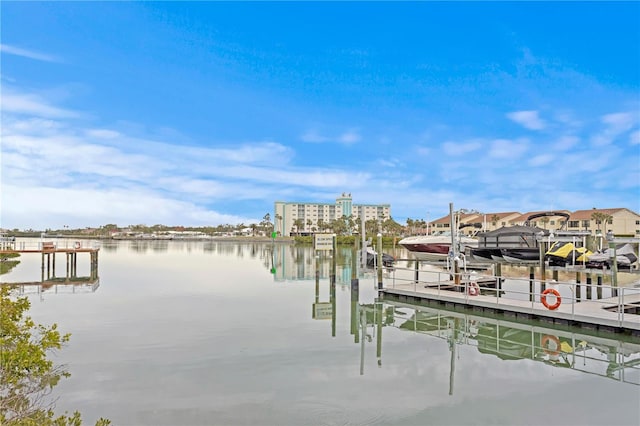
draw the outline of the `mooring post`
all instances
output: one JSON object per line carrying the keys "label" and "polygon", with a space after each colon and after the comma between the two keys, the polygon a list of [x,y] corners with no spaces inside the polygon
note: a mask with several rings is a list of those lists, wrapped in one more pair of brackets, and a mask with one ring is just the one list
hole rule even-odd
{"label": "mooring post", "polygon": [[541,258],[540,268],[541,270],[540,289],[540,293],[542,293],[545,289],[546,291],[546,265],[542,257]]}
{"label": "mooring post", "polygon": [[45,279],[45,255],[46,254],[42,253],[41,258],[41,281],[43,282]]}
{"label": "mooring post", "polygon": [[377,316],[376,319],[377,332],[376,339],[377,337],[376,348],[376,354],[379,367],[381,364],[382,336],[382,331],[383,329],[382,324],[383,310],[383,306],[382,302],[375,302],[375,312]]}
{"label": "mooring post", "polygon": [[319,252],[315,250],[315,303],[319,303],[319,283],[320,275],[319,256]]}
{"label": "mooring post", "polygon": [[53,255],[52,266],[52,277],[55,278],[56,274],[55,268],[56,264],[56,254],[54,251]]}
{"label": "mooring post", "polygon": [[580,302],[581,296],[581,274],[580,272],[576,272],[576,295],[575,293],[576,302]]}
{"label": "mooring post", "polygon": [[535,276],[535,267],[531,266],[529,268],[529,301],[533,302],[534,300],[534,290],[535,280],[534,282]]}
{"label": "mooring post", "polygon": [[331,300],[332,308],[332,337],[336,336],[336,279],[336,273],[337,251],[337,238],[335,234],[333,234],[333,241],[332,248],[333,246],[332,255],[333,253],[332,260],[330,283]]}
{"label": "mooring post", "polygon": [[598,300],[602,299],[602,280],[603,276],[602,275],[598,275],[597,278],[597,295],[596,299]]}
{"label": "mooring post", "polygon": [[383,274],[382,247],[382,234],[378,232],[377,237],[378,241],[378,253],[377,260],[378,258],[377,267],[378,284],[378,288],[380,291],[383,287],[383,283],[382,278]]}
{"label": "mooring post", "polygon": [[609,250],[611,253],[611,268],[612,284],[611,282],[612,290],[612,297],[617,297],[617,275],[618,271],[617,260],[616,246],[615,242],[611,241],[609,243]]}
{"label": "mooring post", "polygon": [[355,280],[355,286],[352,281],[351,292],[351,334],[354,335],[354,343],[359,343],[358,322],[358,313],[359,291],[359,281]]}
{"label": "mooring post", "polygon": [[360,371],[360,375],[364,375],[364,355],[365,351],[366,329],[366,313],[363,308],[360,310],[360,314],[361,338],[361,354]]}
{"label": "mooring post", "polygon": [[502,279],[501,264],[497,262],[496,267],[496,296],[499,296],[502,286]]}
{"label": "mooring post", "polygon": [[331,282],[330,289],[330,297],[332,309],[332,316],[331,320],[332,324],[331,323],[332,333],[332,337],[336,337],[336,290],[335,273]]}
{"label": "mooring post", "polygon": [[415,260],[414,274],[414,278],[415,284],[417,286],[419,282],[419,262],[416,258]]}
{"label": "mooring post", "polygon": [[586,276],[586,298],[587,300],[591,300],[592,298],[592,275],[591,273],[587,273]]}

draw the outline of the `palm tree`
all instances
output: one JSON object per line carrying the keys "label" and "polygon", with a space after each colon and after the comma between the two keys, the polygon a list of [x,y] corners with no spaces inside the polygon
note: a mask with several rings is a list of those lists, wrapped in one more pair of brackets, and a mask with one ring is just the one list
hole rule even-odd
{"label": "palm tree", "polygon": [[412,234],[415,232],[414,229],[414,220],[410,218],[407,218],[406,221],[407,226],[409,235],[410,234]]}
{"label": "palm tree", "polygon": [[611,223],[613,217],[610,215],[600,211],[594,211],[591,216],[591,220],[595,220],[597,227],[597,231],[602,232],[601,227],[602,223]]}
{"label": "palm tree", "polygon": [[276,225],[277,225],[279,221],[279,226],[276,226],[276,232],[281,233],[282,233],[282,221],[283,217],[280,214],[276,213],[275,216],[276,221]]}
{"label": "palm tree", "polygon": [[300,230],[304,227],[304,220],[300,218],[299,218],[295,220],[294,220],[293,224],[296,229],[296,233],[297,231],[299,234]]}

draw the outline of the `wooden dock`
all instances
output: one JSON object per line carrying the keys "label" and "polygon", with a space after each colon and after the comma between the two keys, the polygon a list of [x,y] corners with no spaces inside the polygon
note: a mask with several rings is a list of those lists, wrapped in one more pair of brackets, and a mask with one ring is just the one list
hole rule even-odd
{"label": "wooden dock", "polygon": [[[86,245],[79,241],[72,242],[66,241],[59,245],[51,241],[43,241],[33,244],[18,243],[4,244],[0,248],[0,256],[10,254],[41,254],[41,280],[38,284],[44,284],[52,280],[57,280],[56,275],[56,254],[64,254],[66,259],[66,272],[63,279],[67,282],[77,279],[77,264],[78,254],[88,253],[90,260],[90,274],[87,281],[94,282],[98,280],[98,256],[100,248],[92,244]],[[0,283],[9,285],[12,283]]]}

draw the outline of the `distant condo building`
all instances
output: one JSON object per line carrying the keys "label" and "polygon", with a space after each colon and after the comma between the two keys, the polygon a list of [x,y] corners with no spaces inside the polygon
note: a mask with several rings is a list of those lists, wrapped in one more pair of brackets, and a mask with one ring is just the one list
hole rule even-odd
{"label": "distant condo building", "polygon": [[274,220],[275,231],[284,236],[289,236],[293,234],[311,234],[324,231],[324,226],[343,217],[350,218],[354,221],[359,218],[365,222],[372,219],[377,220],[385,220],[391,218],[391,209],[389,204],[374,205],[370,204],[353,204],[351,193],[342,193],[334,203],[317,203],[276,201],[274,207]]}

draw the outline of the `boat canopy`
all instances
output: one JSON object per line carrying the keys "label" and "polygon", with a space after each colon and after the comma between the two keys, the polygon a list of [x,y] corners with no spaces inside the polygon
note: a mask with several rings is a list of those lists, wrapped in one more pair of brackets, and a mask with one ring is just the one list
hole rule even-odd
{"label": "boat canopy", "polygon": [[548,235],[548,231],[538,227],[522,226],[518,225],[516,226],[502,227],[493,231],[478,234],[479,243],[477,247],[485,247],[489,248],[494,247],[505,248],[528,247],[537,247],[537,236]]}

